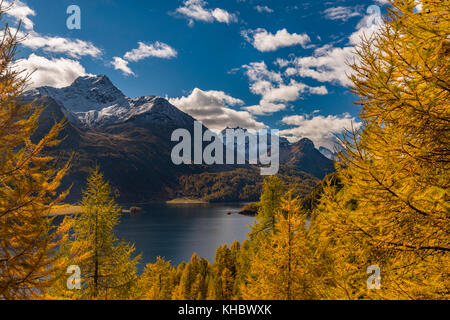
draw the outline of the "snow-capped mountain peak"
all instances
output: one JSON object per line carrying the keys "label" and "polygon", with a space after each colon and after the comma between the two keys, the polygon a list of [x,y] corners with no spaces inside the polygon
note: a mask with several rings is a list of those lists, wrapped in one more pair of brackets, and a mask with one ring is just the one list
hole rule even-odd
{"label": "snow-capped mountain peak", "polygon": [[42,87],[27,92],[23,95],[30,97],[49,96],[64,106],[63,112],[68,115],[69,120],[88,127],[107,125],[117,123],[125,122],[135,117],[140,117],[139,121],[152,122],[172,122],[172,124],[184,125],[191,122],[193,119],[172,105],[166,100],[160,97],[153,96],[149,96],[137,98],[128,98],[113,84],[107,76],[103,75],[97,76],[85,76],[77,78],[70,86],[64,88]]}
{"label": "snow-capped mountain peak", "polygon": [[70,112],[77,113],[82,113],[92,111],[100,111],[108,107],[115,105],[127,106],[127,100],[124,94],[117,88],[113,84],[106,76],[102,75],[98,76],[86,76],[77,78],[70,86],[62,88],[44,87],[39,88],[32,91],[33,95],[37,93],[42,96],[47,95],[62,103]]}

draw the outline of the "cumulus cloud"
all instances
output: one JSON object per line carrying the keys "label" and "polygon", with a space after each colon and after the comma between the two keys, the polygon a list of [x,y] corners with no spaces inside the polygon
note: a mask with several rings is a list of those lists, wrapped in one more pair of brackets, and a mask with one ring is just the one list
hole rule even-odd
{"label": "cumulus cloud", "polygon": [[297,57],[289,62],[285,60],[278,60],[278,64],[281,66],[291,65],[285,71],[286,76],[298,76],[306,78],[312,78],[321,82],[325,82],[338,83],[344,86],[349,86],[351,83],[348,78],[348,74],[352,71],[347,64],[354,58],[354,48],[352,47],[336,48],[333,47],[329,48],[321,48],[320,50],[316,50],[314,56],[301,57]]}
{"label": "cumulus cloud", "polygon": [[253,62],[247,65],[242,66],[246,69],[246,73],[250,81],[253,82],[265,81],[270,82],[280,82],[284,81],[280,73],[275,71],[269,70],[265,62],[261,61],[262,62]]}
{"label": "cumulus cloud", "polygon": [[184,17],[189,20],[189,25],[193,25],[195,21],[200,21],[209,23],[216,22],[229,24],[238,21],[237,16],[223,9],[217,8],[213,9],[205,8],[208,4],[205,0],[184,0],[182,6],[176,9],[176,12]]}
{"label": "cumulus cloud", "polygon": [[289,77],[296,76],[307,78],[311,78],[321,82],[327,82],[339,84],[343,86],[350,86],[351,82],[347,77],[353,72],[349,64],[359,61],[355,53],[355,47],[359,45],[363,36],[369,38],[375,33],[379,31],[382,21],[374,20],[370,16],[366,16],[358,23],[356,31],[349,36],[347,46],[341,47],[334,47],[331,45],[326,45],[315,50],[312,56],[295,57],[288,60],[284,59],[278,59],[276,63],[281,68],[286,68],[283,74]]}
{"label": "cumulus cloud", "polygon": [[212,15],[218,22],[223,23],[230,24],[231,22],[235,22],[237,21],[237,17],[233,14],[231,14],[225,10],[218,8],[217,8],[212,11]]}
{"label": "cumulus cloud", "polygon": [[10,1],[4,1],[3,6],[8,9],[6,14],[14,19],[17,23],[22,20],[23,27],[27,30],[32,30],[34,27],[34,22],[28,17],[36,15],[35,11],[22,2],[18,0],[12,2]]}
{"label": "cumulus cloud", "polygon": [[135,76],[135,74],[130,68],[128,65],[128,61],[125,60],[119,57],[114,57],[112,62],[111,63],[114,67],[115,70],[121,70],[124,74],[125,75],[131,75]]}
{"label": "cumulus cloud", "polygon": [[103,52],[90,42],[88,42],[78,39],[70,39],[61,37],[51,36],[43,36],[38,33],[31,31],[21,43],[23,45],[34,50],[41,49],[47,52],[62,54],[64,54],[77,59],[84,56],[89,56],[98,58]]}
{"label": "cumulus cloud", "polygon": [[201,122],[210,129],[215,130],[221,130],[227,127],[240,127],[250,129],[259,130],[266,127],[263,123],[256,121],[250,113],[246,111],[232,109],[232,107],[241,106],[245,103],[241,100],[228,95],[222,91],[206,91],[196,88],[188,95],[178,98],[172,98],[168,100],[181,110],[189,114]]}
{"label": "cumulus cloud", "polygon": [[264,12],[268,13],[272,13],[275,11],[267,6],[264,6],[258,5],[254,7],[256,11],[257,10],[260,13],[264,13]]}
{"label": "cumulus cloud", "polygon": [[167,44],[157,41],[156,42],[147,44],[143,42],[138,42],[138,48],[132,50],[126,53],[123,58],[118,57],[114,57],[111,64],[116,70],[120,70],[126,75],[131,75],[135,76],[135,74],[128,65],[130,61],[131,62],[137,62],[149,57],[152,57],[164,59],[171,59],[177,57],[178,53],[176,50]]}
{"label": "cumulus cloud", "polygon": [[361,16],[361,14],[358,9],[358,7],[351,7],[337,6],[339,7],[334,7],[326,9],[324,12],[325,18],[329,19],[330,20],[340,20],[345,22],[351,18],[359,16]]}
{"label": "cumulus cloud", "polygon": [[14,67],[17,70],[25,70],[30,73],[32,71],[28,89],[44,86],[49,86],[59,88],[65,87],[71,84],[77,77],[88,75],[84,67],[77,61],[64,58],[58,58],[48,59],[33,53],[27,59],[21,59],[16,62]]}
{"label": "cumulus cloud", "polygon": [[285,104],[269,102],[263,99],[258,105],[248,106],[244,108],[246,110],[252,114],[262,116],[275,113],[283,110],[287,107],[286,106]]}
{"label": "cumulus cloud", "polygon": [[285,29],[280,30],[273,34],[262,28],[259,28],[255,30],[245,30],[241,33],[244,38],[255,47],[258,51],[262,52],[266,52],[275,51],[280,48],[284,47],[288,47],[298,45],[304,46],[311,41],[307,34],[297,34],[295,33],[291,34]]}
{"label": "cumulus cloud", "polygon": [[323,95],[328,93],[327,89],[323,86],[319,87],[311,87],[292,79],[286,83],[281,73],[269,70],[264,61],[260,62],[254,62],[243,66],[246,70],[246,74],[250,82],[250,90],[253,94],[262,96],[259,105],[245,107],[244,109],[254,114],[259,115],[271,114],[277,112],[286,108],[286,103],[295,101],[301,98],[301,95],[305,93]]}
{"label": "cumulus cloud", "polygon": [[[23,2],[19,0],[5,1],[4,6],[8,8],[4,13],[7,19],[12,19],[16,26],[21,20],[22,24],[22,30],[17,33],[18,37],[23,39],[20,44],[35,51],[39,49],[45,52],[67,55],[73,59],[62,58],[47,58],[33,53],[26,58],[18,59],[13,67],[17,70],[24,71],[30,75],[28,89],[44,86],[50,86],[60,88],[70,85],[77,77],[88,75],[85,69],[79,62],[75,60],[85,56],[99,57],[103,52],[90,42],[74,39],[55,36],[43,35],[34,30],[34,24],[31,18],[36,16],[36,12]],[[11,27],[11,32],[16,32],[15,27]]]}
{"label": "cumulus cloud", "polygon": [[126,53],[124,56],[125,60],[136,62],[149,57],[153,57],[167,59],[173,58],[177,56],[177,51],[168,45],[164,43],[158,41],[151,44],[146,44],[142,42],[138,42],[138,48]]}
{"label": "cumulus cloud", "polygon": [[[84,56],[99,57],[102,53],[102,51],[90,42],[85,41],[78,39],[72,39],[55,36],[42,35],[34,30],[34,24],[30,17],[31,16],[36,16],[36,12],[24,3],[18,0],[12,2],[10,1],[5,2],[5,6],[10,8],[4,12],[7,16],[12,18],[17,23],[21,21],[26,32],[19,31],[18,38],[25,38],[20,44],[33,50],[43,49],[42,51],[60,54],[64,54],[70,57],[77,59]],[[11,31],[16,31],[13,27]]]}
{"label": "cumulus cloud", "polygon": [[325,147],[331,150],[333,150],[337,140],[336,136],[342,135],[347,130],[351,130],[352,126],[357,129],[362,125],[355,118],[346,113],[341,115],[331,115],[327,116],[319,115],[300,115],[290,116],[283,118],[282,122],[288,125],[295,126],[292,128],[280,131],[280,135],[287,137],[292,142],[297,141],[302,138],[306,137],[312,140],[317,148],[321,146]]}

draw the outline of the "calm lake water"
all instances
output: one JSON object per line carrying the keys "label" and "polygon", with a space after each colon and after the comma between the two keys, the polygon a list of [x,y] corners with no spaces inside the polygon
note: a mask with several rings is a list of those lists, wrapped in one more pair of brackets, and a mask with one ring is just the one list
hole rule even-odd
{"label": "calm lake water", "polygon": [[[155,262],[157,256],[164,257],[176,265],[184,261],[188,262],[194,252],[212,262],[217,248],[225,243],[229,245],[235,240],[244,241],[249,231],[248,225],[252,223],[254,218],[237,214],[243,204],[216,204],[182,205],[149,204],[139,206],[143,208],[143,212],[135,216],[123,214],[121,218],[121,224],[117,227],[116,235],[128,242],[134,242],[138,253],[142,251],[142,260],[140,266],[140,272],[146,264]],[[230,211],[233,215],[227,215]]]}

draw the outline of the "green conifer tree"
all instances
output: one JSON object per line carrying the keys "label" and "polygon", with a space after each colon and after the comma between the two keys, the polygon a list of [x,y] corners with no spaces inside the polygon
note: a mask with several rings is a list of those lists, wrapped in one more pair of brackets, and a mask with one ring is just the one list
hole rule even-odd
{"label": "green conifer tree", "polygon": [[65,218],[61,228],[69,229],[69,235],[61,247],[62,262],[68,265],[77,265],[81,270],[82,290],[66,290],[64,278],[62,279],[59,287],[62,297],[74,299],[132,299],[136,293],[137,275],[137,265],[141,257],[135,255],[135,247],[116,238],[113,230],[119,223],[121,209],[115,202],[112,196],[110,186],[104,179],[97,167],[88,178],[87,187],[83,194],[83,198],[81,203],[82,211],[78,216]]}

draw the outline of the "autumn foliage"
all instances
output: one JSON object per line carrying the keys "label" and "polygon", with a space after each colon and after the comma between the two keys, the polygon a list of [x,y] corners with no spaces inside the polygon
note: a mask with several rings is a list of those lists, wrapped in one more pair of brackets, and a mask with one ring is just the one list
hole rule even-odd
{"label": "autumn foliage", "polygon": [[[415,0],[391,1],[392,6],[379,29],[373,36],[364,38],[356,53],[358,58],[352,66],[353,91],[360,97],[362,129],[350,131],[342,141],[345,149],[337,163],[337,173],[325,179],[307,208],[283,191],[286,186],[275,176],[265,182],[258,215],[249,239],[237,254],[239,263],[229,262],[230,271],[237,265],[237,271],[222,275],[212,274],[217,282],[234,274],[229,283],[235,283],[234,299],[448,299],[450,295],[450,229],[449,216],[450,110],[449,106],[450,72],[450,19],[448,2],[438,0],[422,1],[422,10],[418,10]],[[381,285],[379,289],[369,287],[367,270],[375,266],[381,271]]]}
{"label": "autumn foliage", "polygon": [[[6,27],[0,48],[0,299],[32,298],[43,292],[45,298],[58,299],[230,300],[249,299],[297,300],[310,299],[450,299],[450,207],[449,203],[450,143],[450,6],[447,0],[423,0],[420,12],[415,0],[392,0],[390,9],[379,30],[370,37],[362,38],[350,76],[353,91],[360,98],[362,129],[349,131],[342,141],[345,151],[340,154],[336,173],[325,178],[306,201],[295,197],[280,177],[274,176],[264,181],[257,215],[247,241],[218,248],[213,263],[194,254],[189,262],[174,266],[160,256],[138,276],[136,270],[138,259],[133,246],[117,239],[113,228],[119,223],[120,209],[112,197],[110,187],[98,170],[94,170],[89,179],[82,203],[82,215],[65,219],[58,232],[52,232],[50,222],[46,217],[52,205],[61,197],[55,193],[67,168],[58,171],[48,166],[52,159],[43,154],[46,148],[55,145],[62,123],[58,123],[41,141],[34,143],[30,139],[37,125],[40,109],[18,102],[26,81],[12,67],[17,41]],[[81,291],[68,291],[62,270],[72,264],[79,265],[84,270]],[[367,284],[371,267],[381,270],[381,287],[373,288]],[[59,254],[54,253],[55,244],[59,244]]]}
{"label": "autumn foliage", "polygon": [[0,41],[0,299],[12,299],[29,298],[39,295],[43,289],[51,285],[56,266],[55,251],[57,234],[52,232],[51,221],[47,216],[51,208],[64,197],[65,193],[57,192],[62,178],[68,170],[68,165],[59,170],[54,168],[54,160],[44,152],[59,143],[58,136],[65,123],[57,123],[41,140],[33,141],[33,134],[37,128],[42,108],[20,102],[20,96],[24,89],[27,81],[26,75],[15,67],[15,56],[18,44],[17,33],[6,26],[1,30]]}

